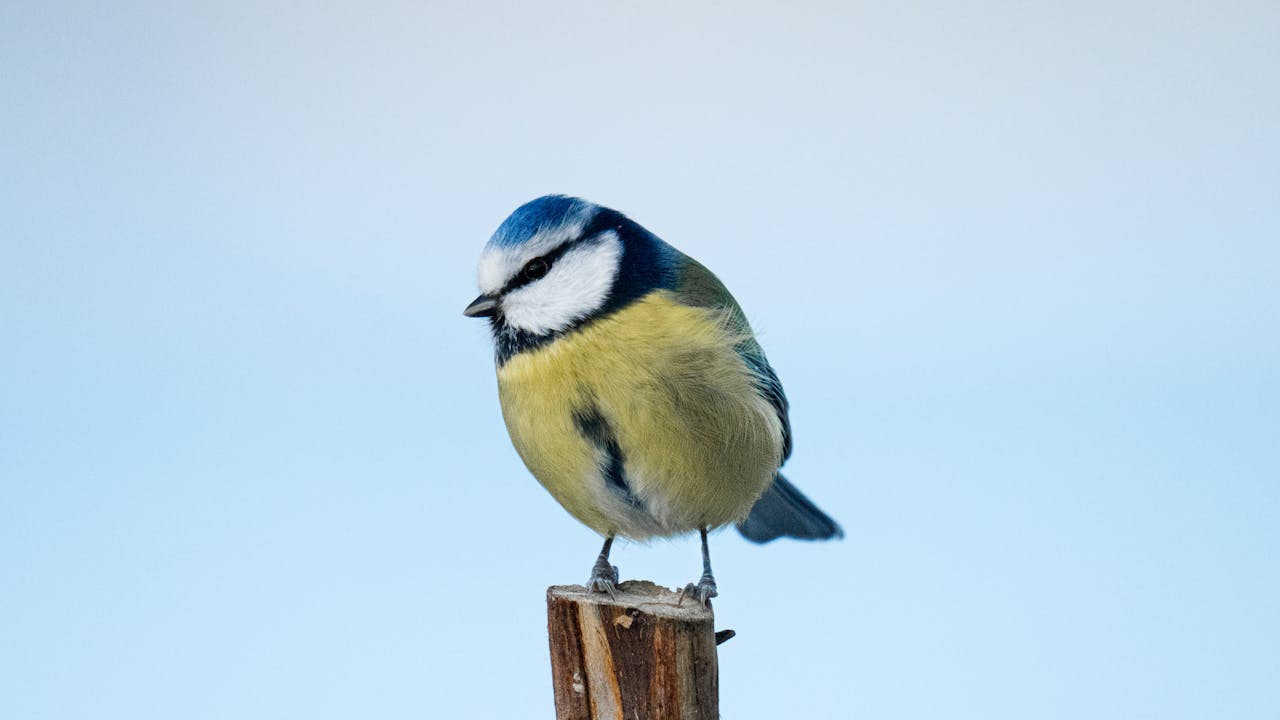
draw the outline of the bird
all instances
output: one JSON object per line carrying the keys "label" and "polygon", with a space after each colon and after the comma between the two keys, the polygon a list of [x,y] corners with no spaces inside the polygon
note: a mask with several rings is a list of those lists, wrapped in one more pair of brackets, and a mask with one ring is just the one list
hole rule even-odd
{"label": "bird", "polygon": [[736,300],[713,272],[618,211],[568,195],[546,195],[523,204],[501,223],[481,252],[476,273],[481,294],[464,309],[464,316],[487,319],[493,340],[500,407],[512,443],[528,470],[569,514],[605,538],[586,585],[590,591],[616,595],[620,573],[608,560],[615,537],[642,540],[700,532],[703,573],[680,593],[707,606],[718,591],[710,561],[707,532],[732,524],[748,540],[763,544],[783,536],[811,541],[841,538],[844,530],[778,472],[793,450],[788,401],[781,384]]}

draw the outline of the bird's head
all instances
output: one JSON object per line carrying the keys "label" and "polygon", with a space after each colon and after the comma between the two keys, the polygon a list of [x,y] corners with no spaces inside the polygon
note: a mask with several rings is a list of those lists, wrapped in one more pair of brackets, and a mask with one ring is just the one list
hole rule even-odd
{"label": "bird's head", "polygon": [[577,198],[551,194],[521,205],[501,224],[483,250],[478,267],[478,283],[482,294],[463,311],[469,317],[489,317],[499,344],[499,357],[504,355],[503,341],[516,345],[508,351],[537,344],[625,304],[655,288],[668,284],[669,246],[620,213]]}

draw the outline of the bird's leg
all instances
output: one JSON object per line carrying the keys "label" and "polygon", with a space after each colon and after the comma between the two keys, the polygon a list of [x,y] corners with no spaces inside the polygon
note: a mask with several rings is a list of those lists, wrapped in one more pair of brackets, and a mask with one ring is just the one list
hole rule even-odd
{"label": "bird's leg", "polygon": [[605,540],[602,549],[593,566],[591,575],[587,584],[588,590],[592,592],[607,592],[612,598],[616,598],[616,592],[619,579],[617,567],[610,564],[609,555],[614,536],[609,534]]}
{"label": "bird's leg", "polygon": [[709,606],[710,599],[718,595],[716,584],[711,570],[707,534],[707,528],[700,528],[703,569],[703,574],[697,583],[690,583],[681,591],[678,603],[682,603],[686,596],[694,597],[705,606]]}

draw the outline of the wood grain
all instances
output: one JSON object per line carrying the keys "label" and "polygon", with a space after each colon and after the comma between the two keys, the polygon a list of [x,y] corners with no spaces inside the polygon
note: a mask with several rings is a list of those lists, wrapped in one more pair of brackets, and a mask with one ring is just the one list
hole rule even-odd
{"label": "wood grain", "polygon": [[549,636],[557,720],[713,720],[718,718],[718,668],[713,612],[689,598],[677,605],[678,593],[645,581],[629,581],[621,584],[616,599],[602,593],[589,593],[583,586],[553,586],[547,590]]}

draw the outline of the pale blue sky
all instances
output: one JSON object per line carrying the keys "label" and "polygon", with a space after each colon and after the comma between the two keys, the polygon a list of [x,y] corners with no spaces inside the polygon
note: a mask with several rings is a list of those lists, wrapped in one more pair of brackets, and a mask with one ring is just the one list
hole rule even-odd
{"label": "pale blue sky", "polygon": [[[725,718],[1273,718],[1280,714],[1280,319],[1280,6],[1273,2],[1179,3],[363,3],[331,8],[308,3],[68,3],[7,1],[0,11],[0,714],[13,719],[552,717],[542,597],[545,585],[585,580],[599,541],[559,509],[522,468],[501,426],[485,327],[459,314],[474,294],[474,261],[487,236],[518,203],[548,192],[575,193],[622,210],[719,273],[747,310],[792,400],[796,447],[788,475],[845,526],[843,543],[750,545],[731,532],[713,538],[720,624],[740,633],[720,654]],[[695,541],[617,548],[622,574],[680,586],[699,572]]]}

